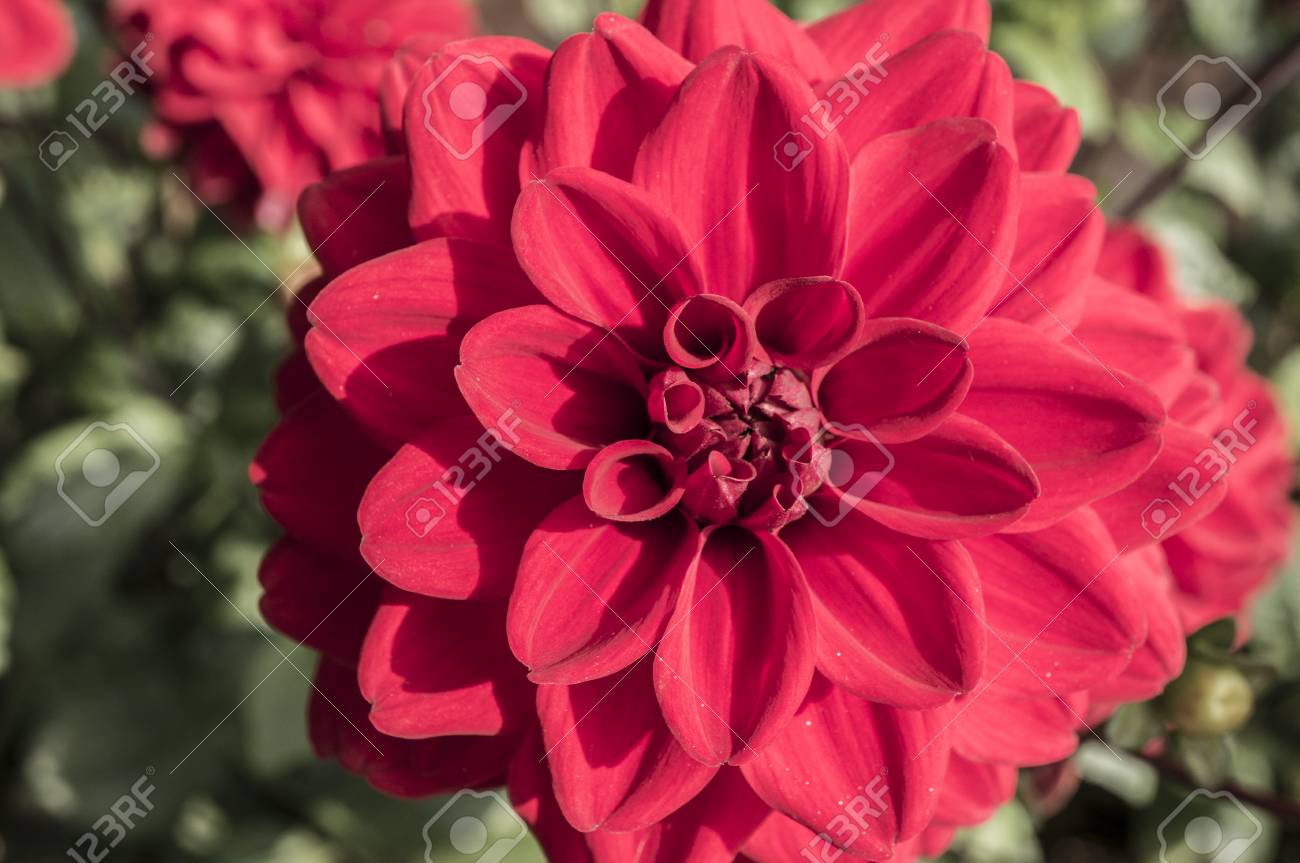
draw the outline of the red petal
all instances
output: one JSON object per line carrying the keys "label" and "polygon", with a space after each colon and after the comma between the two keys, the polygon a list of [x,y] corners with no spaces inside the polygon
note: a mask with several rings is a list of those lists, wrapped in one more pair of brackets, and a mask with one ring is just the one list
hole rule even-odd
{"label": "red petal", "polygon": [[589,166],[618,178],[630,178],[636,153],[643,139],[662,117],[676,91],[694,66],[638,24],[612,12],[596,16],[592,32],[577,34],[564,41],[556,50],[547,72],[545,116],[536,166],[539,176],[563,166]]}
{"label": "red petal", "polygon": [[323,180],[306,187],[299,198],[298,214],[308,244],[328,275],[336,275],[360,263],[396,250],[414,242],[404,215],[410,196],[410,185],[405,158],[392,157],[369,162],[330,174]]}
{"label": "red petal", "polygon": [[1015,766],[974,762],[954,753],[950,758],[938,807],[939,816],[945,824],[962,826],[979,825],[988,819],[1015,795],[1018,773]]}
{"label": "red petal", "polygon": [[1050,689],[1063,692],[1086,688],[1122,670],[1147,631],[1141,596],[1126,568],[1115,565],[1119,555],[1103,524],[1091,510],[1084,509],[1053,526],[1033,533],[1009,534],[963,541],[977,567],[984,590],[986,621],[998,635],[988,639],[990,677],[1002,671],[997,681],[1003,688],[1037,697]]}
{"label": "red petal", "polygon": [[771,810],[749,787],[739,770],[724,767],[709,784],[686,805],[655,826],[634,834],[601,831],[590,835],[589,842],[595,854],[596,863],[732,863],[741,847],[763,819]]}
{"label": "red petal", "polygon": [[506,614],[502,603],[471,603],[422,597],[389,587],[376,612],[363,647],[358,674],[361,692],[372,705],[370,719],[375,728],[390,736],[416,739],[452,735],[493,735],[521,728],[530,714],[532,693],[523,668],[511,655],[502,633]]}
{"label": "red petal", "polygon": [[1178,296],[1169,273],[1169,268],[1163,252],[1141,229],[1131,225],[1111,225],[1098,265],[1098,273],[1105,278],[1164,304],[1179,303]]}
{"label": "red petal", "polygon": [[970,338],[971,357],[976,379],[962,406],[962,413],[980,420],[1015,447],[1034,469],[1043,493],[1015,529],[1031,530],[1051,523],[1080,506],[1107,495],[1134,481],[1151,464],[1159,450],[1164,411],[1157,398],[1139,382],[1118,370],[1110,371],[1094,360],[1020,323],[988,318]]}
{"label": "red petal", "polygon": [[790,525],[781,534],[805,571],[817,615],[818,669],[837,684],[864,698],[911,708],[938,706],[974,686],[983,670],[985,630],[979,579],[971,560],[959,544],[910,539],[876,525],[860,513],[851,513],[843,523],[828,529],[807,518]]}
{"label": "red petal", "polygon": [[477,324],[465,337],[460,346],[461,364],[454,370],[462,395],[485,427],[493,426],[509,413],[519,440],[512,450],[539,466],[562,470],[583,469],[601,447],[622,440],[644,438],[650,426],[646,405],[646,380],[636,360],[618,338],[547,306],[531,306],[498,313]]}
{"label": "red petal", "polygon": [[1062,107],[1053,94],[1039,85],[1025,81],[1015,81],[1015,139],[1022,170],[1029,172],[1065,172],[1072,162],[1081,140],[1079,115],[1074,109]]}
{"label": "red petal", "polygon": [[533,671],[529,677],[540,684],[577,683],[613,674],[643,656],[662,637],[686,572],[698,553],[700,535],[694,524],[676,512],[652,522],[615,524],[592,515],[579,498],[561,506],[538,526],[524,548],[506,627],[514,654]]}
{"label": "red petal", "polygon": [[718,770],[701,764],[684,751],[663,722],[653,692],[649,660],[636,664],[626,673],[572,686],[545,685],[538,688],[538,709],[558,802],[570,824],[587,833],[601,827],[615,832],[645,829],[681,807],[706,786]]}
{"label": "red petal", "polygon": [[39,86],[56,78],[70,62],[75,49],[76,37],[70,9],[61,0],[9,0],[0,23],[0,86],[9,87]]}
{"label": "red petal", "polygon": [[[480,37],[446,44],[414,77],[405,105],[405,129],[412,176],[412,194],[408,217],[417,239],[455,235],[500,242],[508,240],[510,214],[519,191],[518,167],[521,148],[539,123],[543,74],[551,53],[532,42],[511,37]],[[485,92],[485,112],[466,120],[461,117],[471,106],[460,104],[458,93]]]}
{"label": "red petal", "polygon": [[746,301],[743,307],[753,320],[758,340],[771,359],[784,366],[808,370],[832,363],[860,342],[866,319],[860,294],[847,282],[822,277],[776,280],[760,287]]}
{"label": "red petal", "polygon": [[376,439],[394,449],[437,420],[468,413],[451,374],[460,341],[473,324],[499,310],[537,300],[536,293],[503,249],[469,240],[437,239],[415,245],[355,267],[332,281],[310,307],[314,327],[305,338],[308,355],[321,382]]}
{"label": "red petal", "polygon": [[373,479],[360,506],[359,518],[364,538],[361,552],[381,576],[404,590],[424,595],[456,599],[505,597],[511,590],[519,557],[532,530],[554,508],[577,493],[578,477],[541,470],[509,453],[511,426],[507,424],[487,432],[472,416],[440,422],[402,448]]}
{"label": "red petal", "polygon": [[754,761],[740,768],[756,792],[774,808],[817,832],[827,831],[834,842],[842,845],[847,835],[830,824],[844,814],[861,832],[854,834],[853,851],[874,854],[873,859],[888,858],[895,842],[918,834],[930,820],[948,759],[948,742],[943,730],[950,710],[906,711],[862,700],[818,677],[802,707],[780,735]]}
{"label": "red petal", "polygon": [[1079,287],[1086,284],[1095,266],[1105,232],[1105,219],[1095,203],[1097,190],[1090,182],[1074,175],[1023,173],[1021,177],[1021,208],[1014,253],[999,296],[1005,297],[992,312],[999,316],[1028,323],[1058,338],[1064,338],[1075,327],[1082,316],[1088,293]]}
{"label": "red petal", "polygon": [[[649,189],[681,223],[688,240],[699,244],[692,254],[698,256],[710,290],[741,302],[756,286],[781,277],[838,275],[843,256],[847,163],[841,143],[832,138],[815,145],[794,164],[779,161],[777,148],[791,133],[813,100],[812,91],[783,64],[763,55],[726,47],[710,55],[687,79],[664,118],[643,144],[634,172],[637,184]],[[737,154],[736,141],[749,142],[744,152]],[[729,170],[718,170],[719,165],[736,166]]]}
{"label": "red petal", "polygon": [[854,159],[854,177],[860,179],[850,205],[850,250],[843,277],[860,289],[869,317],[917,317],[964,334],[978,321],[997,295],[1006,273],[998,262],[1010,259],[1018,207],[1017,174],[1013,158],[996,142],[994,128],[981,120],[958,119],[937,122],[918,130],[896,133],[872,142]]}
{"label": "red petal", "polygon": [[260,447],[250,468],[250,478],[259,490],[263,507],[288,533],[310,545],[349,556],[355,554],[360,541],[356,513],[361,496],[374,473],[384,461],[384,453],[359,430],[330,398],[321,397],[308,400],[282,418]]}
{"label": "red petal", "polygon": [[1119,287],[1098,277],[1088,282],[1087,303],[1081,323],[1074,328],[1075,336],[1105,364],[1124,371],[1144,382],[1167,404],[1173,403],[1192,383],[1196,360],[1179,319],[1166,314],[1156,302],[1135,292]]}
{"label": "red petal", "polygon": [[[958,539],[994,533],[1018,521],[1039,494],[1038,481],[1030,466],[1016,450],[982,424],[958,414],[952,416],[930,434],[911,443],[890,445],[889,449],[895,463],[873,488],[856,501],[857,508],[882,524],[908,535],[936,539]],[[869,443],[840,447],[856,460],[858,451],[870,460]]]}
{"label": "red petal", "polygon": [[816,646],[812,604],[798,563],[783,542],[770,534],[755,535],[738,528],[708,528],[697,564],[687,576],[655,666],[655,686],[666,721],[686,750],[705,764],[744,763],[773,738],[792,715],[805,694],[812,675]]}
{"label": "red petal", "polygon": [[[920,320],[900,318],[878,318],[868,322],[854,351],[828,368],[814,374],[813,387],[818,406],[827,420],[840,426],[862,426],[884,444],[902,443],[923,437],[943,423],[959,407],[972,383],[972,369],[964,341],[955,333]],[[847,436],[854,436],[848,428],[836,430]]]}
{"label": "red petal", "polygon": [[534,729],[527,734],[510,766],[508,778],[508,794],[511,805],[526,822],[549,859],[569,863],[592,863],[593,859],[587,846],[586,834],[579,833],[565,819],[555,798],[550,772],[545,762],[539,730]]}
{"label": "red petal", "polygon": [[1170,538],[1201,521],[1220,505],[1228,491],[1228,474],[1233,465],[1210,436],[1175,422],[1169,422],[1162,431],[1163,446],[1158,457],[1144,473],[1123,489],[1094,503],[1094,508],[1105,522],[1117,545],[1134,547]]}
{"label": "red petal", "polygon": [[[982,101],[984,114],[993,107],[993,85],[1004,81],[1005,64],[991,62],[984,40],[966,31],[941,31],[894,55],[892,37],[887,44],[890,50],[872,50],[865,46],[855,61],[868,67],[851,72],[846,86],[843,80],[820,88],[828,107],[816,110],[816,122],[806,121],[818,136],[833,129],[852,159],[868,144],[883,135],[918,128],[943,119],[974,117]],[[855,88],[851,80],[855,75],[863,87]],[[865,92],[859,104],[856,90]],[[876,66],[882,56],[889,58]]]}
{"label": "red petal", "polygon": [[454,736],[417,740],[406,740],[383,735],[374,729],[368,718],[369,705],[359,693],[355,670],[324,658],[318,667],[308,711],[308,723],[312,746],[320,757],[336,757],[346,769],[363,775],[373,786],[387,794],[403,797],[425,797],[467,788],[498,784],[519,742],[518,735],[486,736]]}
{"label": "red petal", "polygon": [[1134,653],[1132,660],[1122,673],[1090,689],[1094,710],[1110,705],[1144,701],[1160,694],[1168,683],[1182,671],[1186,658],[1186,639],[1175,598],[1174,587],[1164,555],[1159,545],[1150,545],[1124,555],[1116,564],[1131,573],[1137,587],[1142,593],[1147,622],[1147,639]]}
{"label": "red petal", "polygon": [[283,538],[272,547],[263,559],[258,576],[264,591],[258,606],[266,621],[292,639],[348,664],[355,663],[383,583],[369,573],[368,568],[359,559],[354,563],[321,553],[290,538]]}
{"label": "red petal", "polygon": [[602,449],[592,460],[585,471],[583,483],[583,499],[589,511],[609,520],[631,522],[655,519],[670,511],[681,500],[685,490],[686,462],[652,441],[644,440],[629,440],[612,444]]}
{"label": "red petal", "polygon": [[[862,859],[869,855],[867,848],[857,846],[856,838],[862,830],[853,818],[840,812],[831,819],[834,823],[820,827],[821,833],[817,833],[777,811],[769,810],[767,816],[745,844],[738,863],[788,863],[799,858],[817,860],[838,860],[844,854],[848,854],[850,859]],[[835,830],[843,847],[838,847],[829,840],[828,830]],[[896,854],[892,861],[903,861]]]}
{"label": "red petal", "polygon": [[524,188],[514,211],[513,240],[520,263],[545,297],[558,308],[585,321],[613,330],[641,356],[662,361],[664,356],[662,333],[671,307],[681,299],[703,291],[703,278],[676,221],[647,192],[606,174],[586,168],[561,168],[547,175],[544,181],[529,183]]}
{"label": "red petal", "polygon": [[961,29],[973,32],[982,41],[987,41],[990,23],[990,12],[987,0],[866,0],[810,25],[809,32],[835,69],[844,70],[859,62],[874,43],[886,35],[888,48],[896,56],[915,43],[940,30]]}
{"label": "red petal", "polygon": [[661,41],[691,61],[700,63],[716,50],[725,46],[738,46],[747,50],[776,56],[793,65],[807,81],[823,80],[832,73],[822,53],[806,32],[777,8],[764,0],[706,0],[702,2],[687,0],[648,0],[641,14],[641,21]]}
{"label": "red petal", "polygon": [[1033,766],[1052,763],[1069,757],[1078,746],[1077,730],[1083,725],[1081,717],[1086,709],[1086,694],[1065,695],[1063,699],[1043,691],[1043,696],[1031,698],[1008,696],[995,686],[971,695],[951,727],[953,752],[976,761],[1012,764],[1018,766]]}

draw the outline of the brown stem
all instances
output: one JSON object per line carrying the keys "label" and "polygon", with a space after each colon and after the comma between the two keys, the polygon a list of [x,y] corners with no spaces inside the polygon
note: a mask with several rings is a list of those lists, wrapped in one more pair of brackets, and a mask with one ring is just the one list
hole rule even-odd
{"label": "brown stem", "polygon": [[[1226,791],[1245,803],[1259,808],[1294,826],[1300,826],[1300,803],[1280,798],[1246,788],[1234,783],[1225,783],[1214,789],[1205,789],[1212,792]],[[1201,788],[1202,784],[1195,780],[1184,766],[1164,756],[1153,756],[1135,752],[1131,753],[1151,764],[1162,774],[1191,789]]]}
{"label": "brown stem", "polygon": [[[1300,37],[1296,37],[1254,76],[1254,80],[1262,92],[1260,107],[1266,104],[1275,94],[1294,80],[1300,73]],[[1180,154],[1147,180],[1144,184],[1119,210],[1119,217],[1125,220],[1132,220],[1139,212],[1159,198],[1175,185],[1189,165],[1190,159]],[[1250,85],[1244,80],[1225,104],[1232,105],[1248,101],[1252,93]]]}

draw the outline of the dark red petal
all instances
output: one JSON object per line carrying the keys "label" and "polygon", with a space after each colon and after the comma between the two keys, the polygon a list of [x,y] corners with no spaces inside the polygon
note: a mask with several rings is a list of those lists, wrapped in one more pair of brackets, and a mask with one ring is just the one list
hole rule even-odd
{"label": "dark red petal", "polygon": [[818,406],[827,420],[845,428],[836,430],[853,438],[852,426],[861,426],[885,444],[913,441],[933,431],[958,409],[972,382],[972,368],[964,341],[957,334],[924,321],[904,318],[877,318],[867,323],[854,351],[828,368],[815,372],[812,383]]}
{"label": "dark red petal", "polygon": [[514,654],[532,670],[531,679],[542,684],[578,683],[616,673],[647,653],[663,634],[687,570],[699,553],[699,531],[691,521],[676,513],[651,522],[618,525],[592,515],[579,498],[562,505],[535,529],[524,551],[510,604],[507,631]]}
{"label": "dark red petal", "polygon": [[671,361],[680,367],[697,371],[701,377],[724,388],[733,388],[744,383],[743,375],[751,369],[759,349],[753,321],[748,312],[734,301],[714,294],[701,294],[684,298],[672,308],[662,330],[664,350]]}
{"label": "dark red petal", "polygon": [[316,674],[308,710],[308,728],[313,748],[320,757],[336,757],[344,768],[364,776],[376,789],[398,797],[422,797],[499,783],[519,742],[518,735],[440,737],[422,740],[406,740],[381,734],[371,725],[368,717],[369,705],[359,692],[355,669],[322,658]]}
{"label": "dark red petal", "polygon": [[504,249],[470,240],[439,239],[427,241],[359,265],[333,280],[310,306],[313,328],[307,335],[306,346],[312,366],[325,386],[375,439],[394,449],[437,420],[468,414],[451,373],[462,337],[472,325],[495,312],[538,300],[536,293]]}
{"label": "dark red petal", "polygon": [[1086,285],[1095,265],[1105,233],[1105,219],[1095,203],[1097,191],[1089,181],[1074,175],[1035,174],[1026,172],[1021,175],[1021,207],[1014,255],[1010,261],[994,314],[1033,325],[1057,338],[1067,338],[1082,316],[1088,293],[1079,287]]}
{"label": "dark red petal", "polygon": [[656,360],[663,360],[662,332],[671,307],[681,299],[703,291],[703,277],[677,222],[652,196],[630,184],[589,168],[558,168],[542,181],[526,183],[513,214],[513,241],[519,261],[543,295],[558,308],[585,321],[613,330],[639,355]]}
{"label": "dark red petal", "polygon": [[973,32],[982,41],[987,41],[990,23],[990,12],[987,0],[866,0],[810,25],[809,32],[835,69],[842,72],[861,60],[872,45],[885,36],[888,49],[896,56],[915,43],[938,31],[952,29],[961,29]]}
{"label": "dark red petal", "polygon": [[645,829],[681,807],[706,786],[718,769],[704,765],[687,755],[664,723],[654,696],[649,659],[644,659],[625,673],[571,686],[545,685],[538,687],[537,704],[557,799],[568,821],[580,831],[589,832],[599,828],[622,832]]}
{"label": "dark red petal", "polygon": [[1081,139],[1079,115],[1073,108],[1063,107],[1052,93],[1039,85],[1026,81],[1015,81],[1015,140],[1022,170],[1029,172],[1063,172],[1068,169],[1078,149]]}
{"label": "dark red petal", "polygon": [[681,368],[671,367],[658,374],[650,380],[647,405],[650,417],[653,421],[662,424],[673,434],[683,434],[694,429],[703,417],[705,409],[705,395],[699,384],[689,378]]}
{"label": "dark red petal", "polygon": [[694,568],[688,573],[654,667],[655,686],[664,717],[684,748],[705,764],[744,763],[780,732],[803,698],[814,670],[816,639],[811,600],[798,563],[785,544],[771,534],[753,534],[740,528],[706,528],[704,547]]}
{"label": "dark red petal", "polygon": [[716,50],[728,46],[738,46],[746,50],[773,55],[791,64],[808,81],[822,80],[830,76],[831,69],[822,53],[803,28],[766,0],[648,0],[641,14],[641,21],[661,41],[691,61],[700,63]]}
{"label": "dark red petal", "polygon": [[[447,43],[414,77],[405,106],[405,128],[412,180],[412,192],[408,218],[417,239],[445,236],[470,237],[499,242],[508,241],[510,214],[519,191],[518,167],[521,148],[540,121],[543,74],[551,53],[526,39],[492,36]],[[467,93],[485,93],[485,111],[468,119],[461,118],[475,106],[461,103]]]}
{"label": "dark red petal", "polygon": [[369,162],[330,174],[323,180],[306,187],[299,198],[298,214],[308,244],[327,274],[336,275],[360,263],[396,250],[414,242],[404,214],[410,197],[410,185],[405,158],[392,157]]}
{"label": "dark red petal", "polygon": [[534,527],[559,504],[578,493],[578,477],[542,470],[509,453],[513,428],[509,419],[487,432],[472,416],[439,422],[398,451],[369,484],[358,514],[364,538],[361,552],[381,576],[402,589],[425,595],[455,599],[505,597],[511,590],[520,554]]}
{"label": "dark red petal", "polygon": [[960,411],[986,424],[1019,451],[1033,468],[1043,492],[1015,529],[1031,530],[1052,523],[1078,507],[1121,489],[1144,472],[1160,450],[1160,432],[1165,413],[1157,398],[1139,382],[1119,370],[1109,370],[1088,355],[1076,351],[1023,324],[991,318],[983,322],[969,340],[976,379]]}
{"label": "dark red petal", "polygon": [[590,835],[589,842],[597,863],[732,863],[743,844],[771,810],[750,788],[738,769],[723,767],[704,790],[683,807],[656,825],[638,833],[616,833],[601,831]]}
{"label": "dark red petal", "polygon": [[978,573],[960,544],[911,539],[880,527],[860,513],[852,513],[841,523],[829,529],[808,518],[791,524],[781,534],[804,569],[817,615],[818,669],[830,679],[863,698],[913,708],[937,706],[974,686],[983,670],[985,631]]}
{"label": "dark red petal", "polygon": [[508,412],[519,421],[515,430],[520,439],[513,451],[541,467],[563,470],[582,469],[602,446],[622,440],[644,437],[650,426],[646,406],[646,381],[635,358],[617,337],[546,306],[530,306],[497,313],[473,327],[460,344],[461,363],[454,372],[463,397],[486,428],[494,425]]}
{"label": "dark red petal", "polygon": [[936,122],[923,128],[885,136],[869,144],[854,160],[855,191],[850,206],[850,250],[843,277],[861,291],[869,317],[915,317],[965,334],[997,296],[1006,272],[999,262],[1010,259],[1019,204],[1017,171],[1012,156],[996,142],[994,128],[981,120],[959,119]]}
{"label": "dark red petal", "polygon": [[525,737],[509,767],[507,789],[510,803],[518,815],[525,820],[549,860],[566,861],[573,863],[594,863],[587,845],[587,835],[577,831],[568,823],[560,809],[553,790],[552,780],[541,743],[540,729],[534,727]]}
{"label": "dark red petal", "polygon": [[[779,161],[777,150],[813,101],[812,91],[787,66],[767,56],[726,47],[713,53],[688,77],[666,115],[642,146],[634,172],[637,184],[651,190],[682,225],[688,241],[698,243],[692,254],[698,256],[710,291],[742,302],[755,287],[773,279],[805,276],[838,275],[844,251],[844,219],[848,179],[847,161],[841,143],[833,138],[818,143],[795,164]],[[746,143],[738,153],[737,141]]]}
{"label": "dark red petal", "polygon": [[286,532],[312,546],[350,556],[356,553],[360,540],[356,517],[357,506],[369,480],[385,459],[384,451],[375,446],[334,402],[323,394],[303,402],[281,420],[261,445],[250,468],[250,480],[258,487],[264,508]]}
{"label": "dark red petal", "polygon": [[772,360],[787,367],[809,370],[834,362],[859,342],[867,319],[860,294],[849,283],[825,277],[796,279],[780,279],[761,286],[745,301],[744,308],[753,320],[759,342]]}
{"label": "dark red petal", "polygon": [[831,840],[842,844],[846,835],[827,826],[842,813],[860,827],[852,851],[874,854],[873,859],[888,858],[895,842],[918,834],[930,821],[948,759],[948,744],[944,728],[951,710],[905,711],[861,699],[818,676],[799,711],[781,734],[752,762],[740,768],[756,792],[775,809],[817,832],[829,832]]}
{"label": "dark red petal", "polygon": [[375,614],[363,647],[358,672],[361,691],[372,706],[369,719],[376,729],[390,736],[413,739],[452,735],[494,735],[520,729],[531,715],[532,690],[524,669],[511,654],[503,636],[505,613],[504,603],[471,603],[422,597],[389,587]]}
{"label": "dark red petal", "polygon": [[[957,413],[928,435],[910,443],[889,445],[894,464],[870,490],[856,499],[857,508],[882,524],[907,535],[937,539],[957,539],[992,534],[1018,521],[1040,493],[1037,478],[1022,456],[988,427]],[[868,465],[874,456],[867,442],[840,446],[851,457]]]}
{"label": "dark red petal", "polygon": [[1031,533],[1007,534],[963,541],[978,570],[983,587],[987,622],[997,635],[988,637],[990,677],[1000,672],[999,686],[1035,697],[1053,689],[1064,693],[1093,685],[1122,670],[1147,633],[1142,596],[1125,567],[1115,565],[1119,555],[1100,519],[1086,508],[1051,527]]}
{"label": "dark red petal", "polygon": [[258,575],[263,591],[258,607],[268,623],[292,639],[348,664],[354,664],[384,582],[372,575],[359,559],[354,562],[319,553],[308,546],[285,537],[271,547],[261,564]]}
{"label": "dark red petal", "polygon": [[545,115],[536,167],[539,176],[564,166],[589,166],[618,178],[629,179],[640,143],[661,117],[679,86],[694,67],[639,24],[614,13],[597,15],[591,33],[579,33],[559,44],[547,71]]}

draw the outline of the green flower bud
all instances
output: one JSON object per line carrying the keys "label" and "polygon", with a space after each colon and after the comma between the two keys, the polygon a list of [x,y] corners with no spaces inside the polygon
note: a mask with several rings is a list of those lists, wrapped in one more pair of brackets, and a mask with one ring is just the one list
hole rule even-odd
{"label": "green flower bud", "polygon": [[1253,692],[1246,677],[1237,669],[1230,665],[1191,659],[1180,677],[1167,688],[1162,701],[1168,718],[1182,733],[1197,736],[1218,736],[1228,734],[1242,727],[1250,717],[1253,709]]}

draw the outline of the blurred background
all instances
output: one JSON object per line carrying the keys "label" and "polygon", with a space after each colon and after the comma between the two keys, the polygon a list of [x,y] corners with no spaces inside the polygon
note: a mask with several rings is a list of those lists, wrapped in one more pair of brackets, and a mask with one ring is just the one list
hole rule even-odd
{"label": "blurred background", "polygon": [[[0,535],[0,861],[99,860],[77,841],[134,788],[142,816],[112,853],[114,861],[416,861],[425,856],[421,828],[438,803],[391,801],[309,751],[302,720],[314,658],[264,625],[257,611],[259,558],[276,534],[246,476],[250,458],[275,419],[270,377],[286,346],[283,277],[295,288],[309,276],[308,250],[296,228],[280,236],[235,223],[237,237],[186,190],[168,164],[149,161],[137,143],[150,108],[147,97],[131,96],[58,172],[45,170],[37,146],[102,79],[118,54],[100,3],[72,1],[78,44],[72,66],[49,87],[0,92]],[[1251,363],[1276,382],[1295,429],[1300,416],[1300,86],[1281,86],[1203,160],[1187,160],[1157,123],[1156,93],[1192,56],[1229,56],[1252,75],[1272,64],[1278,82],[1294,71],[1300,3],[1260,0],[995,0],[993,44],[1018,74],[1044,84],[1080,112],[1087,142],[1074,169],[1095,181],[1112,215],[1138,214],[1173,251],[1183,287],[1195,294],[1228,298],[1243,307],[1258,335]],[[1251,719],[1229,738],[1205,735],[1184,741],[1177,765],[1109,757],[1094,740],[1067,766],[1025,777],[1021,796],[989,823],[959,838],[949,858],[972,861],[1157,860],[1157,827],[1192,787],[1233,788],[1258,818],[1263,835],[1234,861],[1300,860],[1300,571],[1293,564],[1258,608],[1250,642],[1235,662],[1255,692]],[[156,473],[112,520],[92,530],[58,497],[52,465],[91,423],[127,421],[157,450]],[[484,1],[483,27],[554,44],[606,7],[580,0]],[[1103,732],[1117,746],[1137,746],[1169,710],[1160,703],[1123,710]],[[813,18],[841,5],[834,0],[782,3],[790,14]],[[1210,632],[1196,650],[1213,657],[1225,634]],[[1224,801],[1206,801],[1225,825],[1234,817]],[[528,842],[506,859],[541,860]],[[617,0],[615,10],[635,15],[637,5]]]}

